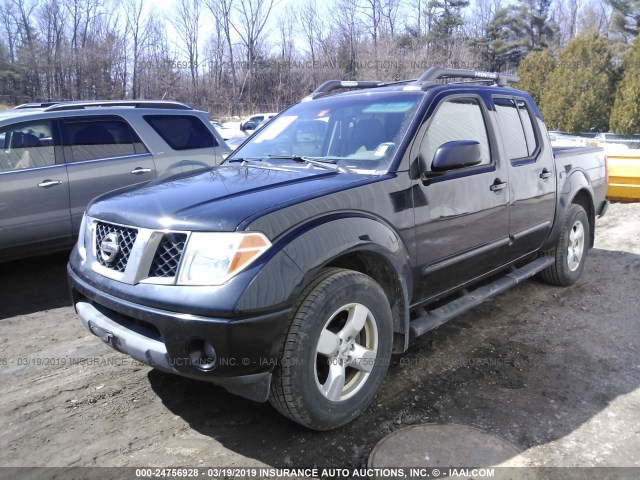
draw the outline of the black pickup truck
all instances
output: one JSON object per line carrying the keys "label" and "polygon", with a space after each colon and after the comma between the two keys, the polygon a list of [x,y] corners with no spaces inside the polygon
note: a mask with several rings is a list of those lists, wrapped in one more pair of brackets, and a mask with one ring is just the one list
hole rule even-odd
{"label": "black pickup truck", "polygon": [[160,370],[212,382],[236,394],[259,401],[270,401],[283,415],[312,429],[325,430],[341,426],[358,416],[373,399],[382,382],[392,353],[405,352],[412,337],[417,337],[535,274],[555,285],[570,285],[579,278],[594,238],[595,218],[605,213],[606,164],[602,150],[590,148],[553,151],[541,115],[530,96],[509,86],[518,79],[504,74],[433,67],[416,80],[387,84],[380,82],[330,81],[278,116],[235,151],[222,165],[102,196],[89,205],[68,268],[74,305],[85,326],[110,346]]}

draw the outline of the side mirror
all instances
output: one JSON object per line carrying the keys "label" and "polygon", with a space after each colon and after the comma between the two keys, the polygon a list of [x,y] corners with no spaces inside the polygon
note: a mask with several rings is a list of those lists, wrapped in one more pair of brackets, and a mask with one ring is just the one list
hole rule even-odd
{"label": "side mirror", "polygon": [[469,140],[456,141],[448,142],[442,145],[437,149],[432,161],[431,168],[431,172],[443,172],[478,165],[481,161],[480,142]]}

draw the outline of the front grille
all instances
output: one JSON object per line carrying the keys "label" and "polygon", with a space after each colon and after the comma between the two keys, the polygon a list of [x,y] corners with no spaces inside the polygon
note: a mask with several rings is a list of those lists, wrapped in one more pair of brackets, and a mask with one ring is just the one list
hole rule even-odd
{"label": "front grille", "polygon": [[[96,257],[98,262],[102,265],[106,267],[120,272],[124,272],[138,233],[136,229],[121,226],[103,222],[97,222],[96,229]],[[105,258],[102,251],[102,243],[106,236],[114,232],[117,236],[117,252],[112,259]]]}
{"label": "front grille", "polygon": [[183,233],[170,233],[164,235],[157,249],[149,271],[149,277],[176,277],[178,266],[186,243],[187,235]]}

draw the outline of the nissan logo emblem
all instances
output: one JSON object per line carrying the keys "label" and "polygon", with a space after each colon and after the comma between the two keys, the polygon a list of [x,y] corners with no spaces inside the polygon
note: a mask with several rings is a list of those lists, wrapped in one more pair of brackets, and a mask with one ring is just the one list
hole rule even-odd
{"label": "nissan logo emblem", "polygon": [[119,245],[119,237],[117,233],[111,232],[104,237],[101,242],[99,248],[99,253],[102,259],[106,263],[111,263],[116,260],[120,250]]}

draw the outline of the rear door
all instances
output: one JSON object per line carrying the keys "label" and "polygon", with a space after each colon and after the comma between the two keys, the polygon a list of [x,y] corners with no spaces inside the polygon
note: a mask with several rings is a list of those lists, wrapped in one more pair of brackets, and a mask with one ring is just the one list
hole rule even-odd
{"label": "rear door", "polygon": [[131,127],[123,118],[113,115],[98,115],[94,116],[68,117],[61,120],[62,135],[70,188],[70,205],[73,233],[77,233],[86,206],[96,196],[119,188],[148,181],[156,177],[155,164],[152,156]]}
{"label": "rear door", "polygon": [[553,223],[556,203],[555,187],[555,164],[552,151],[543,140],[541,125],[527,98],[515,96],[494,96],[493,100],[500,135],[508,166],[509,187],[511,200],[510,209],[510,225],[509,229],[510,241],[507,258],[510,261],[537,250],[547,237]]}
{"label": "rear door", "polygon": [[69,196],[69,184],[66,170],[60,149],[60,138],[56,123],[48,120],[38,120],[19,123],[0,128],[0,143],[3,147],[0,153],[0,250],[9,248],[21,250],[25,253],[36,253],[40,251],[49,251],[70,243],[71,236]]}
{"label": "rear door", "polygon": [[444,95],[434,100],[435,109],[418,133],[418,150],[412,153],[412,157],[423,156],[430,165],[437,148],[448,142],[459,140],[472,140],[481,143],[481,165],[450,171],[427,182],[418,179],[413,190],[416,225],[416,252],[422,280],[422,298],[427,299],[457,287],[500,266],[504,263],[508,242],[508,192],[505,166],[500,162],[488,112],[483,99],[473,94]]}
{"label": "rear door", "polygon": [[206,168],[218,165],[222,162],[222,153],[227,152],[228,148],[222,148],[211,124],[198,116],[191,114],[164,114],[145,114],[143,117],[145,121],[165,143],[168,148],[154,153],[160,175],[172,169],[176,162],[180,162],[182,171],[189,171],[201,168]]}

